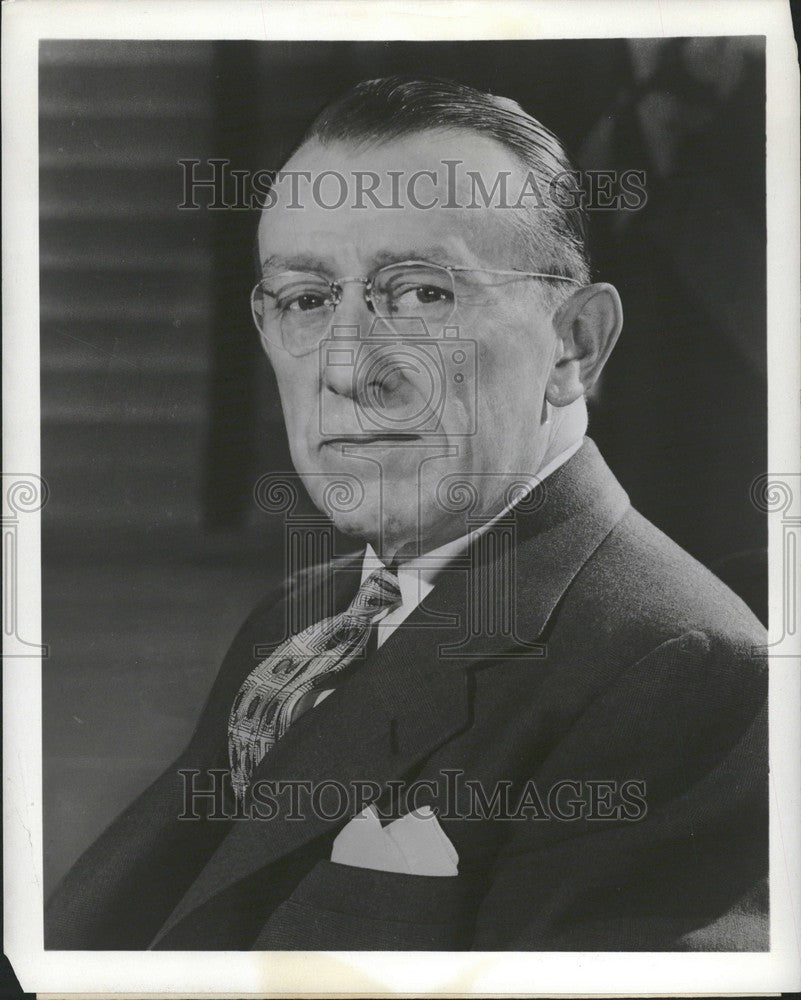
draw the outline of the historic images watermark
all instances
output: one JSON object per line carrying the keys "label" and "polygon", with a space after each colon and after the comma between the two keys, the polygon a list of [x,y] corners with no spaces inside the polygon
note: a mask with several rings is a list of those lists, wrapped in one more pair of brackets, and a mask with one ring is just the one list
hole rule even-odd
{"label": "historic images watermark", "polygon": [[338,821],[359,815],[369,805],[380,820],[389,822],[427,806],[431,814],[443,820],[550,822],[637,822],[647,817],[646,782],[641,779],[588,779],[562,778],[546,785],[530,779],[522,783],[502,779],[489,786],[477,779],[466,778],[462,768],[442,769],[437,779],[393,780],[381,784],[372,780],[339,781],[331,778],[316,782],[299,779],[275,780],[258,779],[251,784],[245,803],[231,795],[229,770],[221,769],[179,769],[182,785],[182,809],[178,818],[185,821],[214,820],[244,820],[301,822],[311,819]]}
{"label": "historic images watermark", "polygon": [[19,580],[20,552],[30,548],[30,543],[25,543],[26,532],[36,531],[29,515],[42,509],[49,498],[49,489],[45,480],[34,474],[3,473],[3,501],[2,522],[3,544],[3,657],[47,657],[49,652],[47,645],[30,641],[20,634],[19,611]]}
{"label": "historic images watermark", "polygon": [[780,519],[781,527],[781,634],[777,639],[763,647],[754,647],[752,655],[799,659],[799,589],[798,585],[799,555],[801,551],[801,473],[762,474],[752,482],[750,492],[753,505],[759,510]]}
{"label": "historic images watermark", "polygon": [[178,208],[184,210],[269,210],[280,202],[283,209],[297,210],[312,206],[332,210],[349,207],[360,211],[369,207],[392,211],[410,208],[423,211],[435,208],[460,209],[548,209],[614,212],[640,210],[647,204],[646,173],[643,169],[609,170],[567,170],[557,173],[546,183],[531,170],[517,177],[513,171],[499,171],[488,178],[482,171],[467,169],[462,159],[442,160],[438,169],[410,171],[392,170],[380,173],[368,170],[340,171],[248,170],[235,168],[227,158],[178,160],[181,173],[181,195]]}

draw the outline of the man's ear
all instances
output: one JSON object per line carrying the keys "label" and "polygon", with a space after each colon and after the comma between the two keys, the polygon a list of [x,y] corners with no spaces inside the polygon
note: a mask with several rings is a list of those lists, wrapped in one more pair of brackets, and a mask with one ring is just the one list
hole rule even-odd
{"label": "man's ear", "polygon": [[623,321],[622,305],[617,290],[609,283],[595,283],[578,289],[558,308],[553,320],[554,329],[560,342],[556,360],[550,374],[546,390],[546,399],[552,406],[566,406],[586,393],[597,379],[613,348],[621,330]]}

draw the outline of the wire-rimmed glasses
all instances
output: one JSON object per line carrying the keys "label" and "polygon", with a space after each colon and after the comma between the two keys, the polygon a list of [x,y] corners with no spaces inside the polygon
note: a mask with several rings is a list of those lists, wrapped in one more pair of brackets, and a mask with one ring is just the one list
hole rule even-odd
{"label": "wire-rimmed glasses", "polygon": [[447,324],[460,304],[469,303],[477,291],[459,276],[472,272],[509,277],[512,281],[525,278],[537,278],[581,284],[576,279],[554,274],[441,265],[423,261],[405,261],[380,267],[368,277],[345,276],[334,281],[314,272],[286,271],[262,277],[251,292],[251,310],[257,330],[270,343],[297,357],[311,353],[319,344],[331,324],[336,309],[342,300],[344,285],[351,283],[363,284],[366,307],[401,335],[406,320],[422,321],[430,332]]}

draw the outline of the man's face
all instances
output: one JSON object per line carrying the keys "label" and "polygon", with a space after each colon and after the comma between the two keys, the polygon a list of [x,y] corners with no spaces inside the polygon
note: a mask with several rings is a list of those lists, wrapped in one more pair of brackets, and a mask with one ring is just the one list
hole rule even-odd
{"label": "man's face", "polygon": [[[262,338],[277,378],[293,462],[315,503],[346,533],[371,542],[382,555],[423,553],[465,532],[466,519],[488,516],[505,506],[509,484],[536,473],[548,444],[541,423],[544,390],[556,348],[556,337],[539,281],[454,271],[455,303],[448,288],[410,283],[383,311],[394,321],[394,330],[369,308],[363,282],[345,282],[337,309],[321,307],[330,324],[316,347],[299,357]],[[321,198],[314,200],[310,184],[301,188],[300,208],[289,208],[290,189],[280,186],[277,203],[263,212],[259,232],[259,255],[266,276],[313,271],[330,280],[368,277],[389,262],[422,261],[467,268],[532,269],[522,257],[509,219],[518,209],[448,207],[445,160],[461,160],[464,183],[450,199],[465,207],[473,197],[465,171],[480,171],[488,191],[501,171],[520,172],[506,152],[495,142],[473,134],[428,132],[377,145],[308,143],[289,161],[284,171],[337,172],[347,179],[349,195],[340,209],[323,207],[337,202],[338,186],[320,185]],[[386,205],[391,185],[390,171],[403,171],[398,208],[380,207],[363,198],[364,207],[353,208],[353,174],[368,170],[382,178],[377,198]],[[302,328],[321,300],[288,298],[282,302],[287,330]],[[416,186],[418,204],[438,200],[434,208],[416,208],[406,197],[406,179],[416,171],[436,171]],[[331,504],[338,494],[333,484],[344,481],[355,491],[352,502]],[[460,514],[466,494],[457,487],[469,482],[475,502]],[[424,325],[413,316],[418,302]]]}

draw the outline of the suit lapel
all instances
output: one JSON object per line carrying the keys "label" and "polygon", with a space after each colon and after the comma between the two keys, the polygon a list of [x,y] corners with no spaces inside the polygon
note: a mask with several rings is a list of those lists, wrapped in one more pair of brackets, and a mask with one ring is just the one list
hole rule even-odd
{"label": "suit lapel", "polygon": [[510,657],[547,657],[547,647],[542,641],[546,627],[565,591],[629,507],[629,498],[606,465],[594,443],[586,438],[582,447],[564,466],[560,467],[474,543],[462,573],[465,580],[462,634],[453,646],[442,642],[441,658],[480,659],[502,654]]}
{"label": "suit lapel", "polygon": [[[578,453],[485,535],[475,541],[464,558],[443,571],[430,595],[362,668],[350,675],[326,700],[295,723],[257,769],[254,779],[275,782],[306,780],[313,787],[334,781],[350,791],[356,782],[373,781],[379,784],[402,777],[470,722],[467,669],[481,660],[510,656],[546,657],[548,647],[538,642],[565,589],[627,509],[628,499],[589,440]],[[219,892],[344,823],[346,818],[330,819],[307,812],[304,821],[286,822],[281,814],[269,821],[238,820],[165,925],[160,937]],[[342,607],[358,586],[359,562],[341,567],[333,583]],[[496,599],[498,586],[505,588],[500,605],[515,611],[501,620],[482,620],[482,611]],[[232,699],[247,670],[225,689]],[[230,702],[215,709],[226,717]]]}

